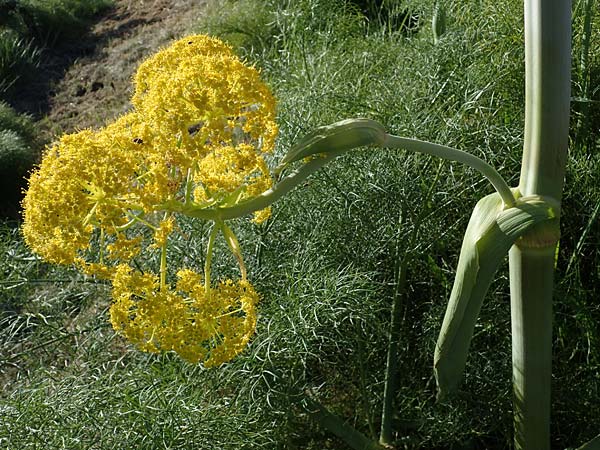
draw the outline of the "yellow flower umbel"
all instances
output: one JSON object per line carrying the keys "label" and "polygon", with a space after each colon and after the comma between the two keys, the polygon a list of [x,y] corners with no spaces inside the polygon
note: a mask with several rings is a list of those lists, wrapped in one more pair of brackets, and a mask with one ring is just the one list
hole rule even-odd
{"label": "yellow flower umbel", "polygon": [[[157,176],[170,180],[183,188],[184,197],[179,199],[188,208],[201,208],[207,206],[231,206],[260,194],[272,186],[272,180],[264,158],[272,152],[277,131],[275,120],[275,101],[269,90],[260,79],[258,71],[240,61],[224,43],[206,36],[191,36],[180,40],[143,62],[135,77],[135,93],[132,100],[137,112],[153,130],[153,166]],[[264,213],[257,213],[257,217],[264,217]]]}
{"label": "yellow flower umbel", "polygon": [[[190,269],[180,270],[173,284],[167,278],[167,250],[170,236],[178,230],[177,213],[198,216],[198,211],[211,211],[237,205],[258,196],[273,185],[265,157],[272,152],[277,133],[274,98],[255,70],[241,62],[226,44],[207,36],[189,36],[160,51],[142,63],[135,77],[134,110],[98,131],[87,130],[65,135],[47,150],[40,165],[30,177],[28,191],[23,202],[24,214],[23,234],[28,245],[47,261],[59,264],[75,264],[86,273],[112,280],[113,302],[110,313],[113,327],[141,349],[148,351],[175,351],[187,360],[213,366],[229,360],[244,349],[255,328],[257,294],[248,281],[237,239],[216,213],[209,242],[203,280]],[[211,287],[210,270],[214,240],[219,232],[223,233],[240,266],[242,279],[221,281]],[[160,269],[133,269],[132,258],[159,251]],[[270,209],[255,212],[255,221],[260,222],[269,217]]]}
{"label": "yellow flower umbel", "polygon": [[246,280],[235,282],[228,280],[220,282],[217,288],[206,291],[202,285],[200,275],[188,269],[180,270],[177,275],[178,279],[175,289],[168,287],[161,288],[158,277],[154,274],[134,272],[130,267],[124,265],[118,267],[113,283],[113,304],[110,311],[111,322],[115,330],[122,332],[129,340],[142,350],[151,352],[174,351],[190,362],[203,362],[206,367],[217,366],[239,354],[245,347],[254,331],[256,323],[256,306],[258,295]]}
{"label": "yellow flower umbel", "polygon": [[46,151],[42,163],[29,179],[29,188],[23,202],[24,218],[23,231],[27,244],[47,261],[59,264],[78,264],[85,270],[109,277],[109,261],[128,261],[139,252],[140,238],[125,232],[125,226],[131,219],[131,209],[142,208],[141,204],[151,202],[136,179],[144,149],[133,142],[135,136],[143,134],[143,126],[137,122],[134,113],[123,117],[99,132],[84,130],[74,134],[65,135]]}

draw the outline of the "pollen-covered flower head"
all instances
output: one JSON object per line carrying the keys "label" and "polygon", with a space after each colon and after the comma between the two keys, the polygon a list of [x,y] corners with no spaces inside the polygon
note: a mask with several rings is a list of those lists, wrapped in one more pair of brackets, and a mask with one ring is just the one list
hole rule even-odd
{"label": "pollen-covered flower head", "polygon": [[72,134],[63,135],[60,140],[48,148],[41,163],[29,178],[29,186],[23,202],[24,219],[23,232],[27,244],[47,261],[60,264],[87,263],[99,262],[86,258],[101,232],[107,258],[128,260],[138,252],[138,239],[129,237],[119,229],[130,220],[125,212],[146,202],[153,202],[144,195],[142,187],[136,180],[144,149],[133,142],[132,136],[142,135],[144,127],[136,119],[134,115],[126,115],[100,132],[85,130]]}
{"label": "pollen-covered flower head", "polygon": [[[168,235],[156,214],[218,206],[230,206],[260,194],[271,187],[272,181],[264,156],[272,151],[277,130],[274,118],[274,98],[255,69],[242,63],[227,45],[211,37],[198,35],[185,37],[141,63],[135,78],[134,111],[97,131],[87,130],[65,135],[46,151],[42,163],[31,176],[24,204],[24,234],[29,245],[48,261],[65,264],[80,262],[89,269],[105,270],[105,265],[86,256],[100,233],[108,253],[102,255],[121,261],[140,251],[139,240],[132,237],[133,233],[123,229],[134,219],[146,215],[146,223],[154,226],[157,242],[165,243]],[[269,209],[256,213],[256,221],[265,220],[269,214]]]}
{"label": "pollen-covered flower head", "polygon": [[162,160],[166,162],[165,170],[175,166],[183,176],[189,170],[194,184],[193,195],[196,203],[227,206],[253,196],[257,190],[263,191],[272,184],[264,156],[272,152],[277,131],[275,120],[275,101],[267,86],[262,82],[257,70],[245,64],[235,56],[230,48],[217,39],[206,36],[188,36],[162,50],[142,63],[135,77],[135,92],[132,101],[137,111],[154,131],[154,144]]}

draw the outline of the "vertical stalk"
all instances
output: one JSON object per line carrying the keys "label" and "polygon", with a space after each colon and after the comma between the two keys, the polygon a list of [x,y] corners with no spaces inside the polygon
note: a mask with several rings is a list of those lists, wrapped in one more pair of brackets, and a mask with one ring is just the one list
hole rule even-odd
{"label": "vertical stalk", "polygon": [[[552,340],[552,298],[555,251],[559,236],[558,219],[552,223],[546,223],[534,228],[516,243],[509,252],[511,297],[515,449],[550,450],[550,399]],[[525,0],[525,52],[526,74],[525,141],[519,190],[523,196],[538,195],[550,197],[559,203],[561,198],[567,154],[570,96],[571,0]]]}
{"label": "vertical stalk", "polygon": [[550,450],[550,405],[552,342],[552,279],[554,268],[554,250],[550,247],[542,249],[524,248],[514,245],[509,253],[510,268],[513,377],[515,449],[538,450]]}
{"label": "vertical stalk", "polygon": [[166,286],[167,264],[167,244],[166,242],[161,245],[160,268],[160,289],[161,291],[165,290]]}
{"label": "vertical stalk", "polygon": [[397,387],[396,379],[398,370],[398,349],[401,337],[402,309],[402,301],[408,263],[412,256],[407,253],[413,249],[408,249],[405,253],[398,270],[391,315],[392,317],[390,329],[390,334],[386,364],[386,368],[384,388],[384,398],[382,410],[382,421],[381,425],[379,443],[386,446],[391,446],[393,442],[393,435],[392,422],[394,409],[393,405]]}

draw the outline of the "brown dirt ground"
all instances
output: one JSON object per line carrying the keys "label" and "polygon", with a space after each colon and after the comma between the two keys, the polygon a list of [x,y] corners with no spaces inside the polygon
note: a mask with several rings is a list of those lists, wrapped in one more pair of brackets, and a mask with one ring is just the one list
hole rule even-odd
{"label": "brown dirt ground", "polygon": [[[116,0],[113,8],[105,13],[80,42],[72,45],[60,54],[60,49],[47,60],[48,79],[54,79],[48,87],[45,107],[41,108],[46,115],[40,124],[46,141],[53,140],[59,134],[89,127],[99,127],[130,109],[129,99],[132,93],[132,75],[142,60],[173,39],[190,32],[205,8],[207,0]],[[66,57],[69,64],[65,64]]]}

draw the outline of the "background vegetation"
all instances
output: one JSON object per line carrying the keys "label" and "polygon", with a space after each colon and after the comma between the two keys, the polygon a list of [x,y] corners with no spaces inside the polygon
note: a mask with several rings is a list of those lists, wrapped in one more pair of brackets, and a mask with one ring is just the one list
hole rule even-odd
{"label": "background vegetation", "polygon": [[[512,439],[509,301],[506,266],[490,290],[478,324],[461,393],[446,404],[436,404],[432,370],[433,350],[453,280],[462,235],[475,200],[492,191],[476,172],[424,156],[365,149],[343,157],[316,174],[302,187],[276,204],[273,219],[259,228],[242,221],[234,223],[244,249],[250,274],[262,297],[258,331],[249,349],[230,364],[213,371],[191,366],[170,355],[139,354],[114,335],[107,321],[108,287],[65,268],[44,265],[24,247],[18,229],[5,225],[0,232],[0,366],[3,390],[0,399],[0,447],[12,449],[115,449],[246,449],[345,448],[309,418],[298,400],[306,392],[367,435],[376,436],[383,392],[383,372],[392,299],[399,294],[403,299],[402,340],[395,427],[398,449],[509,449]],[[394,133],[434,141],[470,151],[492,163],[513,185],[517,184],[523,135],[524,70],[521,1],[446,2],[446,29],[436,44],[430,27],[435,5],[429,0],[387,1],[363,0],[213,0],[194,31],[215,34],[231,42],[245,59],[259,67],[279,100],[280,139],[276,161],[294,141],[317,126],[358,115],[379,120]],[[600,92],[600,49],[597,8],[591,16],[593,34],[586,34],[587,0],[574,1],[572,141],[563,206],[562,237],[557,259],[553,396],[553,448],[577,447],[600,430],[600,305],[596,299],[600,288]],[[202,266],[205,224],[186,220],[173,247],[182,264]],[[34,139],[32,123],[3,106],[0,133]],[[224,274],[234,266],[223,251],[215,269]],[[407,284],[398,283],[399,263],[409,257]],[[435,193],[430,201],[424,201],[430,189]],[[24,39],[41,39],[35,32]]]}
{"label": "background vegetation", "polygon": [[36,79],[49,76],[39,70],[40,63],[50,49],[81,37],[89,25],[92,18],[112,4],[112,0],[0,0],[0,188],[3,195],[0,201],[0,217],[18,218],[18,206],[21,196],[21,191],[25,186],[23,180],[38,156],[41,145],[40,139],[36,136],[31,118],[24,110],[17,112],[12,104],[19,96],[26,95],[37,87],[35,83]]}

